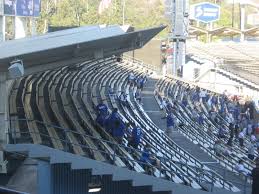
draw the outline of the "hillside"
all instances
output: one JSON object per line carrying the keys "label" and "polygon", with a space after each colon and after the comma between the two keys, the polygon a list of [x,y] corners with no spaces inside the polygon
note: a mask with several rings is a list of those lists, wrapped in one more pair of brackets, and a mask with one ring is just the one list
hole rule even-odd
{"label": "hillside", "polygon": [[[41,16],[38,21],[38,30],[42,32],[46,31],[48,25],[67,26],[76,26],[94,24],[104,24],[102,23],[111,24],[122,24],[122,12],[123,0],[113,0],[109,8],[105,10],[102,14],[98,14],[98,7],[101,0],[42,0],[42,12]],[[125,0],[126,5],[125,8],[125,23],[133,25],[137,28],[141,28],[159,25],[164,24],[169,25],[169,21],[164,17],[164,0]],[[233,12],[233,23],[234,27],[239,28],[239,15],[240,9],[237,3],[233,8],[231,4],[226,4],[225,1],[220,0],[216,0],[216,2],[221,5],[221,19],[213,25],[216,27],[219,26],[232,26],[232,10]],[[190,4],[205,1],[203,0],[190,0]],[[251,8],[248,8],[247,11],[251,13],[255,11]],[[207,0],[214,3],[215,0]],[[170,27],[166,30],[169,31]],[[165,30],[163,34],[166,34]]]}

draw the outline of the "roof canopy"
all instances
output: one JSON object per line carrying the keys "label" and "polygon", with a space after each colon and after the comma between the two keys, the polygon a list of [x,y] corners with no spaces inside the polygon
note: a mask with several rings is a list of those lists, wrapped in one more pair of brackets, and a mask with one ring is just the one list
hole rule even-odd
{"label": "roof canopy", "polygon": [[135,31],[128,32],[128,27],[119,26],[90,26],[71,29],[55,32],[33,37],[9,41],[0,44],[0,71],[7,72],[11,61],[18,59],[22,60],[25,68],[25,75],[37,72],[68,65],[72,65],[83,61],[102,58],[140,48],[161,31],[165,28],[165,26]]}

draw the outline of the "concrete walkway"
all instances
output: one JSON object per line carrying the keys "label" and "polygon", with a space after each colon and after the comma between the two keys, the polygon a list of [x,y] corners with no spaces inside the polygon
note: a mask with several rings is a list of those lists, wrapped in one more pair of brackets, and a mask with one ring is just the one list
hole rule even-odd
{"label": "concrete walkway", "polygon": [[[239,184],[234,183],[235,182],[242,183],[244,182],[241,177],[232,172],[227,170],[224,172],[223,168],[216,160],[212,158],[205,152],[201,149],[199,145],[195,145],[178,131],[174,131],[173,133],[172,140],[185,150],[190,153],[201,162],[208,163],[207,166],[223,176],[225,175],[226,179],[230,181],[236,186],[242,190],[243,186]],[[143,108],[148,115],[151,119],[160,129],[165,130],[166,128],[166,121],[165,119],[161,119],[164,115],[164,114],[160,109],[159,105],[158,105],[156,100],[154,97],[153,93],[155,86],[155,85],[158,80],[153,79],[149,79],[143,91]],[[250,194],[251,192],[251,188],[250,186],[247,190],[246,194]]]}

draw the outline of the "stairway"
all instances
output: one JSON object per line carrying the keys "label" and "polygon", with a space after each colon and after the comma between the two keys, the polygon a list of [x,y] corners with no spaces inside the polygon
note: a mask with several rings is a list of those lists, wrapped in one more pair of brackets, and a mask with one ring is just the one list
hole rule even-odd
{"label": "stairway", "polygon": [[[125,194],[130,193],[138,194],[147,193],[162,194],[182,194],[186,193],[199,194],[208,193],[204,191],[198,190],[168,181],[147,175],[128,170],[124,168],[120,168],[109,164],[79,156],[44,146],[35,144],[9,144],[5,146],[5,151],[9,153],[18,153],[25,154],[29,158],[36,159],[40,161],[47,161],[50,171],[50,178],[45,175],[49,173],[44,172],[43,180],[39,175],[43,172],[38,172],[39,182],[43,181],[46,186],[46,180],[49,180],[52,186],[49,193],[61,194],[71,193],[71,189],[67,188],[77,188],[78,191],[75,194],[87,193],[87,182],[80,185],[84,185],[84,191],[79,189],[79,181],[71,180],[68,177],[82,177],[78,180],[86,179],[87,173],[91,172],[90,176],[99,176],[110,177],[110,180],[104,181],[105,185],[102,186],[105,188],[115,184],[118,186],[111,188],[115,194],[114,189],[115,187],[117,191],[123,190]],[[118,182],[125,183],[125,180],[129,184],[130,182],[130,187],[126,189],[117,184]],[[217,190],[212,193],[222,193],[222,190]],[[54,177],[61,174],[62,171],[63,173],[58,179]],[[45,187],[44,189],[45,194],[48,194]],[[64,172],[64,168],[68,170],[65,174]],[[57,170],[57,168],[63,168],[63,170]],[[60,181],[62,183],[63,187],[60,187]],[[143,187],[145,187],[146,191],[142,191]],[[110,193],[104,191],[100,193]],[[69,166],[66,168],[63,166],[67,165]],[[227,191],[224,193],[233,193]]]}

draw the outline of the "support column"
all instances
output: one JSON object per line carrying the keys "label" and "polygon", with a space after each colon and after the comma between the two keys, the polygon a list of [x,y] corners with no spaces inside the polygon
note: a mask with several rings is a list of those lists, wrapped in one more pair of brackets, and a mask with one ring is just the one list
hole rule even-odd
{"label": "support column", "polygon": [[26,19],[21,17],[15,17],[15,39],[23,38],[26,37],[26,29],[27,27],[26,23]]}
{"label": "support column", "polygon": [[185,64],[185,42],[186,38],[188,35],[189,12],[189,2],[188,0],[182,1],[184,0],[176,0],[172,2],[173,11],[172,9],[172,27],[173,25],[172,34],[172,40],[174,41],[173,56],[172,72],[168,72],[177,75],[177,70]]}
{"label": "support column", "polygon": [[240,12],[241,16],[240,18],[241,18],[240,24],[241,36],[240,40],[242,43],[245,39],[244,31],[245,29],[245,6],[243,5],[241,5],[241,14]]}
{"label": "support column", "polygon": [[7,73],[3,72],[0,72],[0,108],[0,144],[5,144],[7,143],[7,139],[8,123],[7,119],[8,117],[7,111],[8,109],[8,85],[6,80],[7,76]]}
{"label": "support column", "polygon": [[31,19],[31,34],[32,36],[36,36],[37,34],[37,25],[36,20],[33,16]]}
{"label": "support column", "polygon": [[51,167],[49,163],[47,162],[38,160],[38,165],[37,176],[38,192],[36,193],[41,194],[50,194],[51,192]]}
{"label": "support column", "polygon": [[0,16],[0,42],[5,41],[5,16]]}

